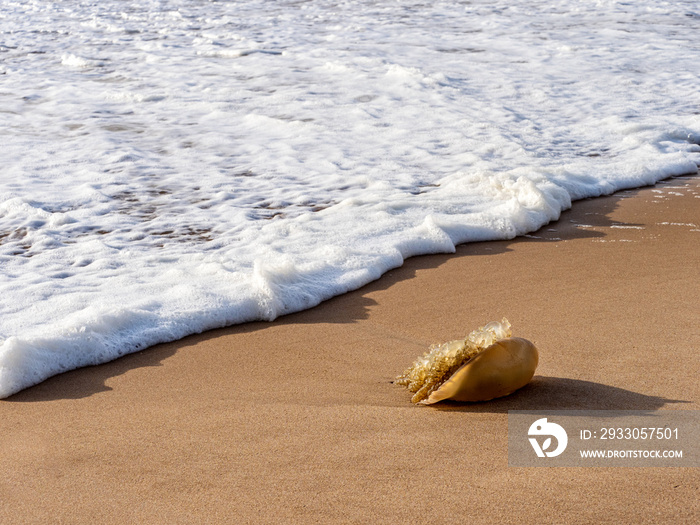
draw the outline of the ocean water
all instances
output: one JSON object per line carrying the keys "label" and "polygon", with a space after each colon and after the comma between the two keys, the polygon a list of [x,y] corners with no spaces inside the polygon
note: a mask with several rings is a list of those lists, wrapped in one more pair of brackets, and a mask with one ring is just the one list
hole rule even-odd
{"label": "ocean water", "polygon": [[513,238],[555,220],[574,200],[648,184],[673,175],[696,172],[700,157],[700,8],[696,0],[560,1],[264,0],[216,1],[190,0],[65,0],[60,2],[5,0],[0,8],[0,397],[5,397],[63,371],[96,363],[207,329],[254,320],[270,320],[364,285],[413,255],[453,251],[456,243]]}

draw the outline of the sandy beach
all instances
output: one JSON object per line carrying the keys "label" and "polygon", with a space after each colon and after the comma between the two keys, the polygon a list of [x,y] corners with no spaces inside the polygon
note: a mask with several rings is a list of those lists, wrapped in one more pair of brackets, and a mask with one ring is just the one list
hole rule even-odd
{"label": "sandy beach", "polygon": [[[507,410],[571,409],[700,410],[700,333],[697,302],[700,295],[700,177],[680,177],[646,188],[578,202],[557,221],[524,238],[459,246],[456,254],[416,257],[366,287],[273,322],[236,326],[161,345],[104,365],[64,373],[0,402],[0,520],[3,524],[66,523],[693,523],[700,519],[700,477],[694,468],[516,468],[508,466]],[[505,316],[513,324],[514,334],[534,341],[540,350],[540,364],[532,383],[510,397],[485,403],[422,407],[410,404],[410,393],[391,381],[431,344],[465,336],[471,330]]]}

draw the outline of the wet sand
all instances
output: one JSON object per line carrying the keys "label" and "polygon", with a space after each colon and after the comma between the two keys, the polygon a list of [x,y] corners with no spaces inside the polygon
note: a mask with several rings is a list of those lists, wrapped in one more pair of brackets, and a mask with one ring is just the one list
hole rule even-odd
{"label": "wet sand", "polygon": [[[679,177],[652,187],[579,202],[559,220],[526,238],[461,246],[455,255],[418,256],[365,288],[271,323],[255,323],[214,331],[150,349],[104,365],[65,373],[0,402],[0,523],[471,523],[693,523],[700,519],[700,476],[694,468],[508,468],[506,411],[547,409],[700,410],[700,331],[698,301],[700,294],[700,177]],[[422,407],[411,405],[409,392],[390,382],[432,343],[463,337],[474,328],[506,316],[517,335],[535,341],[540,351],[540,364],[533,382],[510,397],[485,403]]]}

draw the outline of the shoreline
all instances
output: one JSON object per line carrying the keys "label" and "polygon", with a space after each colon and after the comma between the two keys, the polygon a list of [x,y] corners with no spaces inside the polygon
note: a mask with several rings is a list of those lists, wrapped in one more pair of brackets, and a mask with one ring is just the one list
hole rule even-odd
{"label": "shoreline", "polygon": [[[551,521],[649,523],[670,520],[691,522],[699,516],[697,474],[690,468],[639,468],[632,477],[626,468],[517,469],[507,466],[507,411],[543,409],[700,410],[697,298],[700,294],[700,176],[680,176],[649,187],[578,201],[555,222],[523,238],[460,245],[456,254],[417,256],[361,289],[331,299],[314,308],[266,322],[232,326],[153,347],[106,364],[65,372],[0,402],[3,445],[0,520],[4,523],[141,521],[150,523],[239,521],[252,523],[405,521],[428,513],[437,523],[467,520],[478,523],[543,522],[542,507],[551,509]],[[437,408],[412,406],[409,391],[390,383],[433,343],[463,337],[471,330],[506,316],[513,325],[513,335],[530,339],[540,348],[540,363],[532,383],[509,397],[480,404],[450,404]]]}

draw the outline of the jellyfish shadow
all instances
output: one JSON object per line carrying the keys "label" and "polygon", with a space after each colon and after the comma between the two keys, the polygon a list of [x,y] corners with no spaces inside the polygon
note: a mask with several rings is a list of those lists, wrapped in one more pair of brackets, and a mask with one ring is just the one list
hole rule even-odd
{"label": "jellyfish shadow", "polygon": [[675,403],[692,403],[689,401],[672,399],[644,394],[605,384],[576,379],[544,376],[536,376],[530,383],[510,396],[480,403],[462,403],[447,401],[432,406],[438,410],[483,413],[506,413],[512,410],[524,411],[581,410],[620,410],[653,411]]}

